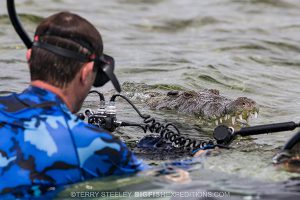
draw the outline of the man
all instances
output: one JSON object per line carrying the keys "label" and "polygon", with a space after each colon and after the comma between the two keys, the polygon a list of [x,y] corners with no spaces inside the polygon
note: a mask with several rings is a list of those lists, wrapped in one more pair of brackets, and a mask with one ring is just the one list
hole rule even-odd
{"label": "man", "polygon": [[78,119],[74,114],[81,108],[82,104],[93,84],[100,87],[111,79],[117,90],[121,89],[113,73],[112,58],[103,54],[102,40],[99,32],[89,22],[77,15],[66,12],[62,12],[44,19],[37,28],[32,49],[28,49],[27,56],[31,78],[31,85],[20,94],[14,94],[0,98],[0,194],[20,192],[15,188],[29,188],[26,186],[60,185],[72,183],[92,178],[113,175],[131,174],[144,169],[144,165],[134,156],[120,140],[104,130],[89,125]]}

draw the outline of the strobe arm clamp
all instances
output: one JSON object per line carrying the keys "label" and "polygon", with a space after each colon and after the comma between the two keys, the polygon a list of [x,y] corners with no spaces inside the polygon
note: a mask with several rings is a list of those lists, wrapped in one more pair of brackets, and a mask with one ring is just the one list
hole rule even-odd
{"label": "strobe arm clamp", "polygon": [[264,134],[271,133],[294,130],[295,128],[300,127],[300,123],[296,123],[292,121],[288,122],[278,123],[262,125],[241,128],[240,130],[235,132],[233,128],[232,127],[228,127],[224,125],[221,125],[215,128],[213,134],[214,137],[217,142],[217,144],[229,145],[238,135],[241,136],[246,136]]}

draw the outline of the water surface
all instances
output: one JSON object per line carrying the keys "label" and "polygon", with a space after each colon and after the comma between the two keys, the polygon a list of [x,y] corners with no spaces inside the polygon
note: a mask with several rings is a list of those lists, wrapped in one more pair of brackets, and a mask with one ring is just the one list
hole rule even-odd
{"label": "water surface", "polygon": [[[255,100],[260,106],[260,118],[252,121],[251,125],[276,122],[299,121],[300,99],[299,81],[300,71],[300,2],[296,0],[218,0],[202,1],[184,0],[121,0],[84,2],[77,0],[16,0],[17,8],[26,29],[32,36],[35,28],[40,20],[55,12],[66,10],[78,13],[92,22],[102,33],[105,51],[115,57],[117,64],[116,72],[121,82],[127,81],[144,82],[148,84],[168,84],[196,90],[207,88],[219,89],[222,95],[232,98],[246,96]],[[161,184],[161,179],[148,176],[143,181],[144,190],[194,190],[199,189],[208,190],[231,191],[231,198],[262,199],[286,198],[299,194],[299,189],[294,189],[298,185],[297,179],[289,180],[293,177],[299,177],[299,174],[291,173],[276,169],[271,163],[272,157],[295,132],[273,134],[256,136],[249,140],[242,140],[235,144],[235,149],[223,152],[219,155],[209,156],[195,164],[197,169],[191,171],[192,182],[183,184]],[[25,48],[10,24],[7,15],[5,1],[0,1],[0,63],[1,67],[0,82],[0,95],[21,91],[29,84],[29,73],[25,58]],[[201,135],[195,124],[191,124],[187,118],[172,113],[154,112],[143,106],[143,111],[164,120],[176,121],[187,133],[196,137],[209,139],[212,135]],[[119,102],[119,120],[125,119],[140,120],[136,114],[123,102]],[[122,133],[122,138],[133,140],[141,138],[144,134],[137,129],[120,129],[118,134]],[[118,179],[93,181],[93,189],[102,190],[103,184],[110,183],[111,189],[118,189]],[[140,177],[131,177],[122,190],[143,189],[135,185],[130,188],[131,183],[139,181]],[[96,98],[91,98],[88,106],[97,107]],[[113,87],[108,83],[101,91],[107,92]],[[218,177],[213,174],[223,174]],[[82,183],[86,186],[90,183]]]}

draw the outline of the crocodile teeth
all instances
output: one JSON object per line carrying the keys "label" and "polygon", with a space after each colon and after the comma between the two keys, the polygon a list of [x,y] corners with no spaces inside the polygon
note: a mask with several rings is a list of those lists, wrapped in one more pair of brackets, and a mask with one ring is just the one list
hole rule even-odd
{"label": "crocodile teeth", "polygon": [[242,114],[240,114],[239,117],[240,120],[243,120]]}
{"label": "crocodile teeth", "polygon": [[258,117],[258,113],[256,111],[254,114],[255,119],[256,118]]}
{"label": "crocodile teeth", "polygon": [[235,117],[230,118],[232,119],[232,125],[236,124],[235,123]]}
{"label": "crocodile teeth", "polygon": [[218,120],[215,120],[215,123],[218,127]]}
{"label": "crocodile teeth", "polygon": [[222,118],[220,118],[220,123],[222,123]]}

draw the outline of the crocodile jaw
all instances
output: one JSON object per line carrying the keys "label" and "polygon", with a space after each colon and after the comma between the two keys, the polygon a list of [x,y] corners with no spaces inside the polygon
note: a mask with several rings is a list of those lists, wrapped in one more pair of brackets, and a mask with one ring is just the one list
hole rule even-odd
{"label": "crocodile jaw", "polygon": [[252,118],[258,118],[258,111],[256,110],[252,112],[250,112],[244,111],[244,112],[233,114],[226,114],[223,116],[219,117],[213,116],[212,119],[215,125],[217,126],[221,124],[225,124],[229,126],[233,126],[240,125],[245,126],[249,124],[249,120]]}

